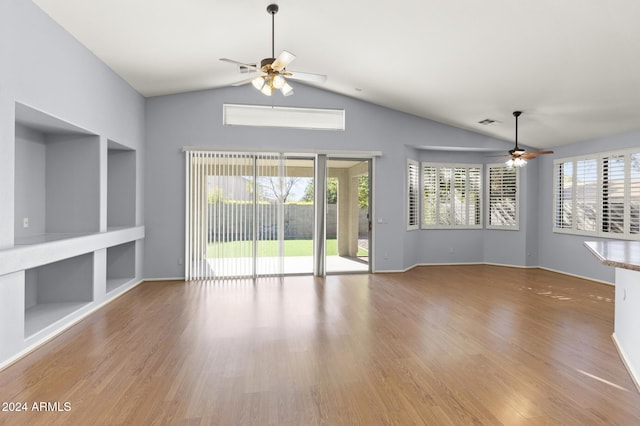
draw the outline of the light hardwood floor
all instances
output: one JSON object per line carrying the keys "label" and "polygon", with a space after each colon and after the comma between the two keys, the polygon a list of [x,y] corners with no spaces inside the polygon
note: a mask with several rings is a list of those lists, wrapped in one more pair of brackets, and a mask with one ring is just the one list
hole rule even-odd
{"label": "light hardwood floor", "polygon": [[433,266],[398,274],[329,276],[325,279],[306,277],[219,282],[145,282],[58,337],[0,373],[0,402],[70,402],[71,412],[0,412],[0,424],[32,425],[71,424],[161,424],[278,425],[401,424],[457,425],[640,424],[640,396],[619,358],[610,336],[613,330],[613,287],[545,271],[488,266]]}

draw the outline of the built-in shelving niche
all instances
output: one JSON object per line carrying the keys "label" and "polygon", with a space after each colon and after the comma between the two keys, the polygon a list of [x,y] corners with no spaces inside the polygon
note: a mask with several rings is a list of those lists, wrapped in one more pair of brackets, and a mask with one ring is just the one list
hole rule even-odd
{"label": "built-in shelving niche", "polygon": [[100,186],[100,147],[99,136],[73,125],[22,104],[16,104],[15,143],[15,216],[14,228],[15,244],[34,244],[71,235],[99,232]]}
{"label": "built-in shelving niche", "polygon": [[107,167],[108,171],[107,188],[107,228],[111,229],[116,228],[136,226],[136,151],[110,140],[108,142],[108,156]]}
{"label": "built-in shelving niche", "polygon": [[136,258],[135,253],[136,241],[131,242],[107,248],[107,274],[106,291],[108,293],[129,282],[135,278],[135,270]]}
{"label": "built-in shelving niche", "polygon": [[25,271],[25,325],[24,336],[28,338],[93,301],[93,271],[94,257],[93,252],[26,270]]}

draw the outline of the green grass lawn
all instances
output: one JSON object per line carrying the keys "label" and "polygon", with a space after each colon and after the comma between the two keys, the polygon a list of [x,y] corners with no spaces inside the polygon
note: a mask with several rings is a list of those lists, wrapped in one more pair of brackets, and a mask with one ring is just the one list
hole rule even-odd
{"label": "green grass lawn", "polygon": [[[226,258],[239,257],[250,257],[252,254],[252,241],[232,241],[234,242],[213,243],[209,243],[207,249],[207,257],[222,257]],[[313,252],[312,240],[284,240],[284,254],[286,257],[293,256],[312,256]],[[258,256],[269,257],[278,256],[278,241],[274,240],[258,241]],[[333,256],[337,255],[337,240],[333,239],[326,241],[326,248],[327,256]],[[366,256],[368,252],[360,247],[358,251],[358,256]]]}

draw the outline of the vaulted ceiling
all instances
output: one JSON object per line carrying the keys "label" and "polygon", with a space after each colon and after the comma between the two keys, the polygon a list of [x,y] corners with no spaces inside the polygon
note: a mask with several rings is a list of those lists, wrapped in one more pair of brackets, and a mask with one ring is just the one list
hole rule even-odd
{"label": "vaulted ceiling", "polygon": [[[528,0],[461,0],[455,1],[411,0],[384,1],[378,0],[280,0],[275,20],[275,51],[288,50],[298,56],[289,69],[328,75],[323,89],[505,140],[513,140],[514,128],[513,110],[524,110],[519,129],[520,142],[535,148],[549,148],[640,128],[640,2],[636,0]],[[271,17],[266,10],[269,0],[32,0],[144,96],[150,96],[221,87],[245,78],[238,67],[218,60],[223,57],[254,64],[271,55]],[[488,118],[496,121],[486,126],[478,122]]]}

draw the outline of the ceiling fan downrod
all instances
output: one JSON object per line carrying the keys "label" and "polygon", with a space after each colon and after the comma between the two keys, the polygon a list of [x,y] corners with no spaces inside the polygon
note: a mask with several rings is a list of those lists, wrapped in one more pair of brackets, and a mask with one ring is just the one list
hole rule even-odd
{"label": "ceiling fan downrod", "polygon": [[279,8],[277,4],[271,4],[267,6],[267,11],[270,15],[271,13],[272,21],[272,53],[271,57],[275,59],[275,14],[278,12]]}
{"label": "ceiling fan downrod", "polygon": [[515,111],[514,110],[513,115],[515,118],[515,145],[514,152],[516,152],[521,151],[518,145],[518,118],[522,113],[522,111]]}

